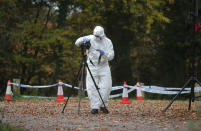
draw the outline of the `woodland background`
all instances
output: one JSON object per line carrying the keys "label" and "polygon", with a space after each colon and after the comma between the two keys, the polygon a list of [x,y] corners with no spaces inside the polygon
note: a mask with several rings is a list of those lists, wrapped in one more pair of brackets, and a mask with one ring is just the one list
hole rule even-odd
{"label": "woodland background", "polygon": [[[194,26],[192,13],[194,13],[193,4],[192,0],[0,0],[0,86],[0,94],[4,96],[8,79],[19,78],[22,84],[39,85],[48,85],[56,83],[61,79],[64,83],[72,84],[80,66],[81,58],[80,49],[73,44],[77,38],[81,36],[91,34],[96,25],[100,25],[104,27],[106,36],[112,40],[115,52],[115,59],[110,63],[112,72],[113,86],[120,85],[125,81],[130,85],[134,85],[138,82],[142,82],[146,85],[150,85],[169,86],[174,87],[183,86],[190,76],[192,72],[192,57],[195,61],[195,74],[199,79],[201,75],[201,36],[199,31],[195,36],[193,30]],[[34,95],[55,96],[58,88],[49,88],[47,89],[21,89],[22,94]],[[196,50],[192,54],[192,43],[196,42]],[[70,88],[64,88],[64,94],[70,90]],[[76,91],[71,92],[76,96]],[[199,16],[197,22],[201,21]]]}

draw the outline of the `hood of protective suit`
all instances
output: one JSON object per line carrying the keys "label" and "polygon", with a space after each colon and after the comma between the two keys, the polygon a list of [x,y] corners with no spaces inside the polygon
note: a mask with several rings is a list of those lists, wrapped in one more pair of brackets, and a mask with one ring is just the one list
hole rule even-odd
{"label": "hood of protective suit", "polygon": [[94,29],[93,34],[95,36],[101,37],[100,38],[105,36],[104,29],[104,28],[100,26],[96,26]]}

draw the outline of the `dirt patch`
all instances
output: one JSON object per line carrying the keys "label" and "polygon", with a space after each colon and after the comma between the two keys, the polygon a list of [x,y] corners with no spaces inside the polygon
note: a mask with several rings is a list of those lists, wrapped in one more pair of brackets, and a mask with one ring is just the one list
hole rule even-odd
{"label": "dirt patch", "polygon": [[196,108],[201,105],[201,103],[197,101],[192,104],[191,111],[188,111],[188,101],[175,101],[169,109],[165,113],[161,111],[169,104],[169,101],[151,101],[147,100],[143,101],[135,101],[133,100],[131,104],[120,104],[120,100],[110,100],[109,106],[108,108],[110,112],[109,114],[104,114],[100,112],[96,115],[90,114],[89,101],[87,100],[81,100],[80,114],[78,115],[78,100],[70,100],[63,114],[61,112],[65,103],[57,103],[53,101],[49,100],[19,100],[21,101],[9,102],[0,102],[0,109],[1,111],[0,116],[2,122],[21,127],[25,130],[42,130],[46,131],[59,130],[79,130],[84,131],[88,130],[93,131],[126,131],[130,130],[141,131],[162,131],[166,130],[171,131],[177,130],[178,131],[187,131],[187,124],[186,124],[188,120],[197,120],[197,115]]}

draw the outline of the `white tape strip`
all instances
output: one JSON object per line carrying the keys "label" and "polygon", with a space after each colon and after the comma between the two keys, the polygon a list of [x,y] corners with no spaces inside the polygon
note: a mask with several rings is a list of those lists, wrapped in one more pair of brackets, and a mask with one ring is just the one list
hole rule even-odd
{"label": "white tape strip", "polygon": [[116,87],[112,87],[112,91],[116,90],[123,89],[124,86],[114,86]]}
{"label": "white tape strip", "polygon": [[[164,94],[170,95],[177,94],[180,92],[178,91],[166,91],[151,89],[141,88],[141,90],[147,92],[151,93]],[[190,93],[190,91],[182,91],[181,94]]]}
{"label": "white tape strip", "polygon": [[[141,86],[140,89],[145,92],[161,94],[165,94],[170,95],[178,94],[179,92],[182,88],[171,88],[155,86]],[[59,83],[57,83],[57,84],[42,86],[35,86],[20,84],[10,82],[10,84],[21,87],[26,88],[46,88],[58,86]],[[122,86],[116,86],[112,87],[112,91],[119,90],[119,89],[123,89],[124,86],[128,87],[129,88],[128,93],[132,92],[134,90],[139,88],[139,87],[127,85]],[[180,93],[183,94],[190,93],[191,88],[186,88]],[[120,94],[110,95],[110,98],[113,98],[122,96],[122,93],[118,93]],[[194,90],[195,92],[199,92],[201,91],[201,87],[195,87]],[[72,88],[72,85],[67,84],[62,82],[59,82],[64,86],[66,86]],[[81,88],[77,87],[73,87],[78,90]],[[86,91],[86,89],[83,90]]]}
{"label": "white tape strip", "polygon": [[[118,93],[120,94],[110,95],[109,98],[113,98],[122,96],[122,93]],[[136,88],[132,86],[129,86],[129,87],[133,87],[132,88],[128,90],[128,94],[129,93],[135,90]],[[127,86],[128,87],[128,84]]]}
{"label": "white tape strip", "polygon": [[21,84],[13,83],[11,82],[10,84],[20,87],[27,88],[46,88],[58,86],[58,84],[49,85],[43,86],[34,86]]}

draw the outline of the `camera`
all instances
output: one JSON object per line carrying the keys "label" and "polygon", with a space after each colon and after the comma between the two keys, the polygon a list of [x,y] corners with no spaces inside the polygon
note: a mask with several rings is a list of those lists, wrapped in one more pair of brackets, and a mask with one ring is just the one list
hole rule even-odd
{"label": "camera", "polygon": [[91,46],[91,44],[89,40],[88,42],[83,43],[82,42],[81,47],[87,48],[85,49],[89,49]]}

